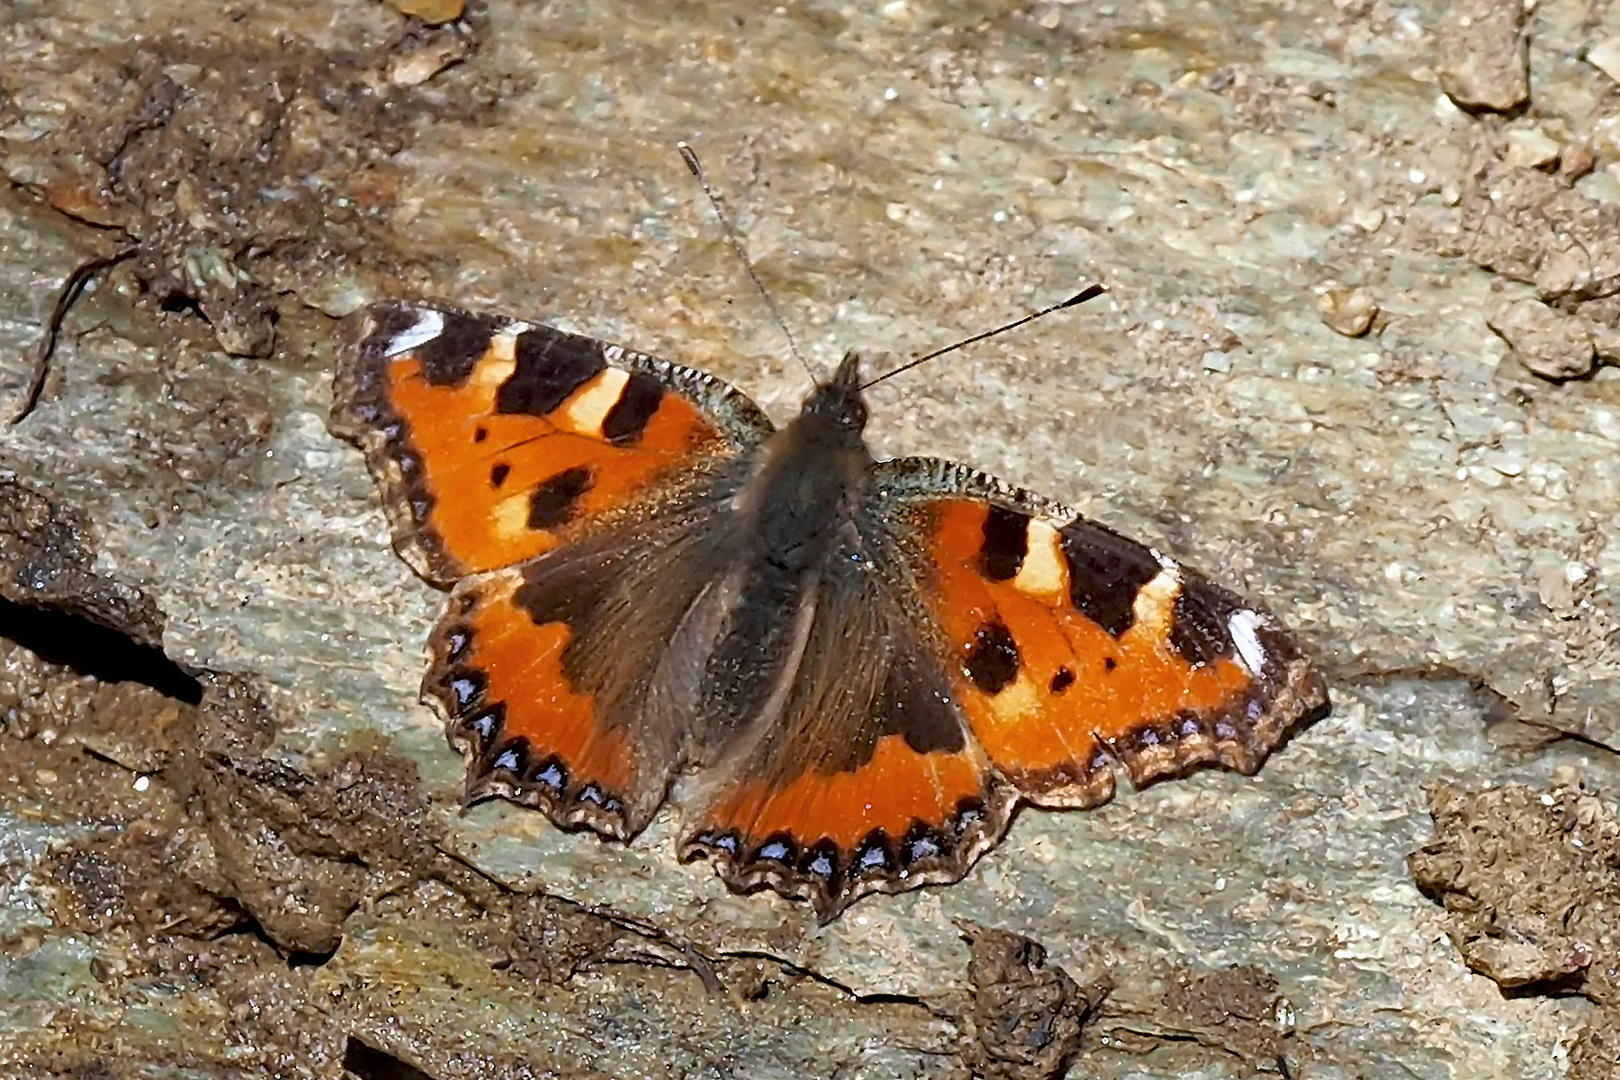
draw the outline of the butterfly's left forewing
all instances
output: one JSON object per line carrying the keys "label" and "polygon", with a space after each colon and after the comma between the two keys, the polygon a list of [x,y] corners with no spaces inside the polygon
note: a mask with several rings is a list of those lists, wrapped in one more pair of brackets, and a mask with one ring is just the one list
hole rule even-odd
{"label": "butterfly's left forewing", "polygon": [[1326,688],[1293,639],[1274,617],[1167,557],[1053,504],[960,465],[929,459],[905,459],[880,465],[880,484],[917,592],[939,637],[942,664],[971,731],[999,772],[1034,804],[1058,807],[1094,807],[1114,795],[1113,762],[1118,762],[1136,786],[1209,764],[1251,774],[1290,732],[1325,712]]}

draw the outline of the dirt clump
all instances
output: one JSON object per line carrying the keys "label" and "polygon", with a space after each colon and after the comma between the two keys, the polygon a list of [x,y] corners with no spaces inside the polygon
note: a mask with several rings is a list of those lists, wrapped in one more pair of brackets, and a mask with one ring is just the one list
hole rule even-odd
{"label": "dirt clump", "polygon": [[1517,784],[1471,792],[1446,784],[1435,784],[1429,794],[1436,836],[1409,858],[1417,887],[1447,910],[1449,934],[1466,964],[1510,993],[1582,994],[1600,1007],[1571,1045],[1572,1077],[1611,1077],[1618,1061],[1615,1032],[1620,1029],[1620,888],[1613,871],[1620,862],[1620,821],[1612,805],[1575,782],[1543,790]]}

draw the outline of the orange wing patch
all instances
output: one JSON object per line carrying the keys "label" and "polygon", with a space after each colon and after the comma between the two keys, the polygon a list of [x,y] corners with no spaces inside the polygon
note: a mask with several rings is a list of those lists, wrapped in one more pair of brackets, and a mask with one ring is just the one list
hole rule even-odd
{"label": "orange wing patch", "polygon": [[422,575],[441,582],[522,562],[584,535],[605,518],[641,500],[662,479],[727,446],[726,434],[658,373],[626,366],[649,358],[559,330],[428,306],[383,303],[354,316],[344,332],[345,350],[353,355],[339,369],[333,427],[362,446],[385,492],[398,548]]}
{"label": "orange wing patch", "polygon": [[1032,801],[1047,806],[1095,806],[1113,797],[1112,759],[1120,761],[1136,785],[1208,762],[1251,773],[1287,732],[1326,704],[1325,689],[1286,635],[1265,614],[1168,559],[1088,521],[1060,522],[977,498],[939,499],[917,508],[930,548],[925,591],[950,650],[954,688],[972,730],[992,762]]}
{"label": "orange wing patch", "polygon": [[903,736],[889,734],[878,741],[870,760],[856,771],[806,772],[784,788],[757,782],[737,784],[723,801],[712,808],[711,815],[747,836],[758,839],[781,833],[807,837],[814,830],[842,848],[854,848],[874,830],[901,836],[917,821],[941,823],[952,815],[960,801],[980,795],[986,784],[984,765],[965,754],[920,754],[906,746]]}
{"label": "orange wing patch", "polygon": [[768,886],[785,895],[809,899],[824,922],[867,893],[903,891],[924,884],[952,881],[1000,836],[1015,797],[971,746],[959,752],[918,752],[899,734],[879,738],[869,759],[854,769],[834,771],[808,770],[784,785],[757,779],[739,781],[725,788],[699,815],[702,823],[691,829],[683,845],[683,859],[712,855],[723,878],[734,888],[745,891]]}
{"label": "orange wing patch", "polygon": [[521,603],[522,570],[506,570],[467,582],[457,592],[431,640],[435,660],[423,687],[424,695],[436,700],[447,719],[450,741],[468,757],[467,804],[496,794],[543,810],[564,827],[585,826],[624,840],[640,830],[661,800],[675,761],[602,721],[592,695],[575,685],[564,659],[574,629],[564,620],[541,621]]}

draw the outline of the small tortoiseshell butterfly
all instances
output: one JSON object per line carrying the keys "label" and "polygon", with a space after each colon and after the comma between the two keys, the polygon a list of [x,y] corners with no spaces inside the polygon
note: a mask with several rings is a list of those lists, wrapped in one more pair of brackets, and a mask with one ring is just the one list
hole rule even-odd
{"label": "small tortoiseshell butterfly", "polygon": [[682,774],[683,858],[710,856],[728,885],[809,899],[824,921],[863,895],[955,881],[1003,835],[1016,805],[1092,808],[1113,797],[1117,762],[1136,786],[1208,763],[1250,774],[1290,731],[1327,711],[1325,684],[1274,617],[1163,555],[1049,501],[962,465],[924,457],[875,461],[861,437],[867,417],[858,358],[850,353],[781,431],[742,393],[699,371],[558,329],[426,303],[383,302],[355,314],[344,329],[332,430],[361,447],[383,490],[398,551],[424,579],[454,592],[431,641],[433,660],[424,688],[468,762],[467,801],[498,795],[543,811],[557,824],[627,840],[642,832]]}

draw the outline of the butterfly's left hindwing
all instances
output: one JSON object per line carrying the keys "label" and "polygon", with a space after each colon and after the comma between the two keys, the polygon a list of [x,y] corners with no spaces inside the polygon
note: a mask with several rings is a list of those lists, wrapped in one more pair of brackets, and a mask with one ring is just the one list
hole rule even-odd
{"label": "butterfly's left hindwing", "polygon": [[[684,857],[708,856],[731,887],[745,891],[762,886],[811,901],[824,921],[867,893],[904,891],[926,884],[956,881],[1002,834],[1016,798],[964,725],[938,657],[880,571],[864,560],[835,560],[810,597],[814,614],[794,677],[777,715],[734,745],[696,781],[685,817]],[[873,553],[888,556],[880,538]]]}

